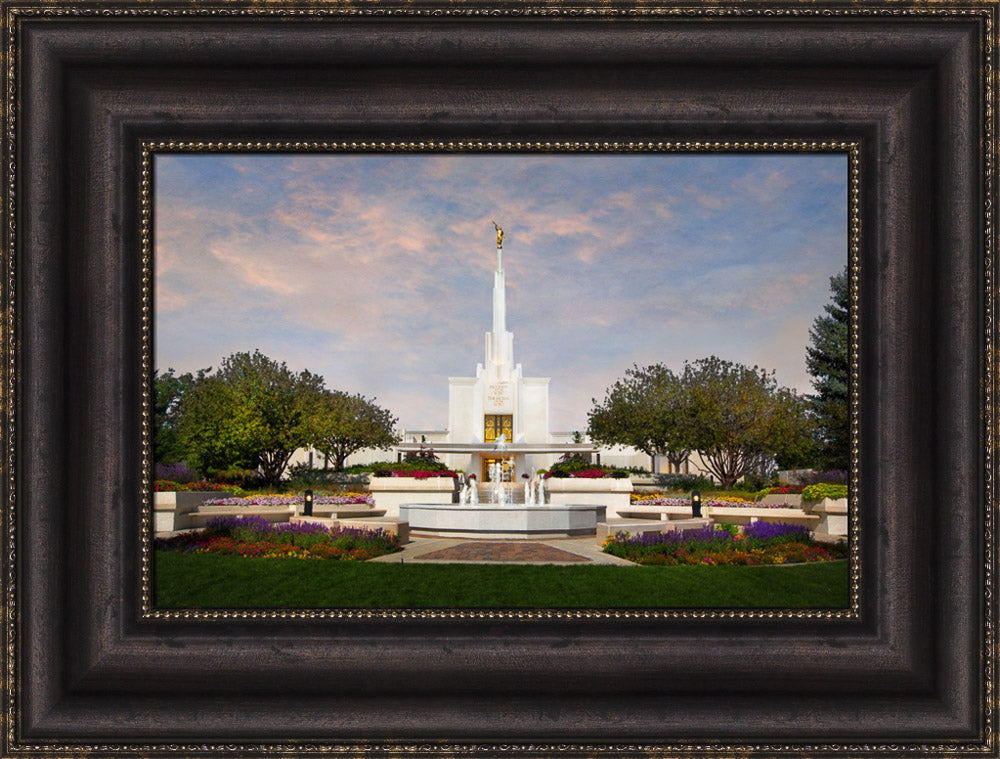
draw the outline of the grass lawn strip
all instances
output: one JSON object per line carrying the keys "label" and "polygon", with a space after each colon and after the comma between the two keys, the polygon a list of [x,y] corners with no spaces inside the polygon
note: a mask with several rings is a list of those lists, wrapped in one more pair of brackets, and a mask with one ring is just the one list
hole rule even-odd
{"label": "grass lawn strip", "polygon": [[243,557],[211,554],[185,554],[157,550],[154,567],[154,604],[161,608],[845,608],[848,602],[848,566],[846,560],[791,566],[585,566],[425,565],[283,559],[249,560]]}

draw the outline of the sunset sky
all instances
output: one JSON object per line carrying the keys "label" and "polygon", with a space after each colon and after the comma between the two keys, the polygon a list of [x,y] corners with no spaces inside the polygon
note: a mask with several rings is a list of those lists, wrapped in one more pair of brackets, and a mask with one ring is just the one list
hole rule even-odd
{"label": "sunset sky", "polygon": [[788,154],[560,155],[161,154],[155,158],[155,368],[183,372],[218,366],[223,356],[257,349],[297,371],[306,368],[323,376],[328,388],[362,393],[393,412],[406,429],[443,429],[447,422],[448,376],[474,376],[491,322],[491,296],[496,247],[492,219],[503,227],[508,329],[514,333],[514,356],[528,377],[549,377],[552,431],[584,430],[591,403],[633,364],[664,363],[673,368],[709,355],[775,370],[780,384],[805,392],[812,391],[804,360],[809,328],[830,298],[829,279],[847,263],[847,157]]}

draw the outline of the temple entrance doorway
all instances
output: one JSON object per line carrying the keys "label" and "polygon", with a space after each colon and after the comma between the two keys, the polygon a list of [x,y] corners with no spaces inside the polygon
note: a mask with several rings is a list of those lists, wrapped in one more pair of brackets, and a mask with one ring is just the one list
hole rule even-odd
{"label": "temple entrance doorway", "polygon": [[501,482],[515,482],[515,464],[513,456],[500,456],[492,455],[481,457],[481,477],[480,482],[491,482],[490,473],[492,465],[498,462],[502,465]]}

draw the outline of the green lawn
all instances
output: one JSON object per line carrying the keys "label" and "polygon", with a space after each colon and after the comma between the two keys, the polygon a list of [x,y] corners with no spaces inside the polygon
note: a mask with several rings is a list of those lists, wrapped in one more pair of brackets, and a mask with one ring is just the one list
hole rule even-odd
{"label": "green lawn", "polygon": [[516,607],[609,608],[648,607],[675,608],[707,607],[842,608],[848,605],[848,566],[846,561],[785,566],[647,566],[427,565],[284,559],[258,559],[208,554],[186,554],[156,551],[154,569],[154,605],[163,608],[357,608],[497,608]]}

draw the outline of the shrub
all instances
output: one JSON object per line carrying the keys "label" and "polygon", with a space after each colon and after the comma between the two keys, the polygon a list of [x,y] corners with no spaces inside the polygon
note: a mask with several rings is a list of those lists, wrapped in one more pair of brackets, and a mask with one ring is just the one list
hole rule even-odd
{"label": "shrub", "polygon": [[847,497],[848,493],[846,484],[817,483],[804,488],[802,492],[803,501],[817,501],[825,498],[836,499]]}
{"label": "shrub", "polygon": [[831,484],[841,484],[846,485],[848,478],[848,472],[844,470],[832,470],[824,472],[812,472],[803,479],[802,484],[807,485],[824,483]]}
{"label": "shrub", "polygon": [[669,474],[661,474],[657,476],[656,481],[657,486],[668,490],[683,491],[699,490],[701,491],[713,489],[716,485],[711,479],[698,475],[675,473]]}
{"label": "shrub", "polygon": [[[392,476],[392,472],[417,471],[448,471],[445,465],[436,460],[430,460],[423,458],[415,457],[401,462],[381,462],[371,465],[370,470],[374,476]],[[389,474],[384,474],[384,472],[389,472]]]}
{"label": "shrub", "polygon": [[181,483],[162,480],[156,480],[154,483],[154,489],[158,492],[185,492],[200,491],[231,492],[235,495],[239,495],[243,492],[239,487],[231,484],[203,482],[195,482]]}
{"label": "shrub", "polygon": [[567,453],[562,455],[558,461],[549,470],[560,470],[569,472],[573,472],[591,468],[594,466],[589,455],[578,453]]}
{"label": "shrub", "polygon": [[210,470],[208,474],[209,481],[219,483],[225,483],[234,484],[245,490],[249,490],[260,487],[264,484],[264,479],[255,470],[237,469],[229,469],[225,470]]}
{"label": "shrub", "polygon": [[440,461],[432,448],[425,448],[421,446],[420,450],[416,452],[409,452],[404,454],[402,463],[406,465],[406,468],[412,468],[426,470],[444,469],[446,467]]}
{"label": "shrub", "polygon": [[630,466],[626,467],[622,467],[621,470],[632,474],[643,476],[648,476],[652,474],[649,470],[643,467],[639,466]]}
{"label": "shrub", "polygon": [[172,465],[156,464],[154,468],[154,480],[169,481],[176,483],[186,483],[195,482],[200,479],[197,473],[188,469],[186,465],[182,463]]}
{"label": "shrub", "polygon": [[743,489],[749,491],[758,491],[766,487],[777,484],[777,473],[764,476],[757,474],[749,474],[745,475],[741,483]]}

